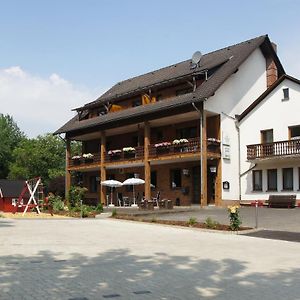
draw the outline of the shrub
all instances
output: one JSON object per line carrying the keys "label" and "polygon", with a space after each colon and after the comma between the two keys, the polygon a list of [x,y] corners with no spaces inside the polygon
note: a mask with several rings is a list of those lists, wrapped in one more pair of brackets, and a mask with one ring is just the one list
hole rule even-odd
{"label": "shrub", "polygon": [[230,229],[234,231],[239,230],[240,226],[242,223],[241,218],[239,214],[239,206],[229,206],[228,208],[230,223]]}
{"label": "shrub", "polygon": [[205,223],[206,227],[212,229],[218,228],[216,227],[220,224],[216,221],[214,221],[211,217],[207,217],[209,218],[206,218]]}
{"label": "shrub", "polygon": [[90,213],[93,209],[94,208],[87,205],[82,205],[81,210],[81,214],[82,218],[84,218],[88,217]]}
{"label": "shrub", "polygon": [[157,221],[158,220],[154,217],[152,217],[151,221],[152,223],[156,223]]}
{"label": "shrub", "polygon": [[69,191],[69,199],[70,207],[80,207],[81,205],[81,201],[82,201],[87,190],[87,188],[83,187],[76,186],[72,186]]}
{"label": "shrub", "polygon": [[54,212],[55,211],[63,211],[64,209],[64,203],[61,197],[60,196],[56,196],[53,194],[51,194],[48,199],[50,205],[52,206]]}
{"label": "shrub", "polygon": [[193,217],[190,217],[189,221],[188,222],[189,227],[190,226],[194,226],[197,222],[197,219]]}
{"label": "shrub", "polygon": [[114,208],[112,211],[112,217],[118,216],[117,215],[117,210]]}
{"label": "shrub", "polygon": [[97,212],[103,212],[103,207],[102,203],[99,203],[95,208],[94,210]]}
{"label": "shrub", "polygon": [[0,218],[5,218],[5,216],[1,214],[0,213]]}

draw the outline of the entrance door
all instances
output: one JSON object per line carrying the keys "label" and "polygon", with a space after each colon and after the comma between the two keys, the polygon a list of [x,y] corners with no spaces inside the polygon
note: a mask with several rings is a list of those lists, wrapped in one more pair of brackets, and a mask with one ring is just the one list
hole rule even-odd
{"label": "entrance door", "polygon": [[192,204],[196,204],[200,205],[200,200],[201,184],[200,167],[201,166],[195,166],[197,167],[193,167],[192,172],[193,193]]}
{"label": "entrance door", "polygon": [[215,164],[213,163],[207,165],[207,204],[215,204],[215,188],[216,172],[217,168]]}

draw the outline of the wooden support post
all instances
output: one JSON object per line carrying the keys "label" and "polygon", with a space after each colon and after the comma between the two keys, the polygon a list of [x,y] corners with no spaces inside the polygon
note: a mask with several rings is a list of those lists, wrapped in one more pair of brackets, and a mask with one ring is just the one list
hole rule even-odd
{"label": "wooden support post", "polygon": [[[106,169],[105,164],[106,146],[106,138],[105,133],[103,130],[101,133],[101,137],[100,156],[101,161],[100,174],[100,180],[102,181],[106,180]],[[104,206],[106,203],[106,187],[101,185],[100,200],[100,201]]]}
{"label": "wooden support post", "polygon": [[66,159],[65,166],[66,164],[65,183],[65,197],[68,201],[69,199],[69,191],[71,187],[71,174],[69,170],[69,163],[71,156],[71,142],[68,138],[66,141]]}
{"label": "wooden support post", "polygon": [[217,161],[217,171],[215,183],[215,205],[218,206],[222,206],[222,171],[222,160],[220,159],[218,160]]}
{"label": "wooden support post", "polygon": [[151,198],[151,168],[149,159],[149,155],[150,135],[150,126],[149,122],[145,122],[144,133],[144,167],[145,175],[144,173],[145,179],[145,198],[146,200],[150,200]]}
{"label": "wooden support post", "polygon": [[202,179],[201,194],[201,206],[207,206],[207,134],[206,130],[207,126],[206,117],[206,113],[204,109],[202,109],[202,120],[201,125],[202,123],[201,133],[202,145],[201,154],[202,158],[201,175]]}

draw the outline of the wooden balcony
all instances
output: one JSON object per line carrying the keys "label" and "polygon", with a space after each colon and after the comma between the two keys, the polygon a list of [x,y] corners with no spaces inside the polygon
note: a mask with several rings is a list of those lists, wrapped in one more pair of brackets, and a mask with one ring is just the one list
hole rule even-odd
{"label": "wooden balcony", "polygon": [[249,145],[247,147],[247,159],[249,160],[262,159],[276,157],[288,157],[298,155],[300,156],[300,139],[296,139],[298,140],[289,140],[270,143]]}
{"label": "wooden balcony", "polygon": [[139,147],[134,147],[135,150],[133,151],[126,151],[115,149],[117,150],[111,150],[105,153],[105,161],[106,163],[130,161],[141,160],[143,160],[144,156],[144,147],[142,146],[137,146]]}
{"label": "wooden balcony", "polygon": [[[200,139],[201,138],[197,137],[195,138],[191,138],[185,143],[173,144],[172,142],[168,142],[155,144],[151,144],[149,148],[149,157],[152,158],[157,158],[163,156],[168,156],[179,155],[181,156],[187,154],[200,154],[201,145],[200,143]],[[208,139],[207,143],[207,147],[208,155],[213,153],[213,156],[217,155],[217,157],[220,153],[220,143],[216,141],[212,141]]]}
{"label": "wooden balcony", "polygon": [[101,160],[100,158],[100,154],[98,153],[93,153],[93,158],[84,158],[81,156],[80,158],[76,159],[69,159],[69,167],[79,167],[90,165],[95,165],[100,164]]}

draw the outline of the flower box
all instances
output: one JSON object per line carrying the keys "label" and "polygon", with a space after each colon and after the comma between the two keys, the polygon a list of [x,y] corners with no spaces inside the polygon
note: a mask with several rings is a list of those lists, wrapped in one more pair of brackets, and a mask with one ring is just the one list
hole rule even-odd
{"label": "flower box", "polygon": [[86,153],[82,155],[83,159],[84,159],[85,163],[89,163],[93,162],[94,158],[94,155],[91,153]]}
{"label": "flower box", "polygon": [[110,155],[110,159],[115,160],[115,159],[119,159],[121,155],[122,151],[123,150],[116,149],[114,150],[109,150],[108,153],[109,157]]}

